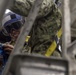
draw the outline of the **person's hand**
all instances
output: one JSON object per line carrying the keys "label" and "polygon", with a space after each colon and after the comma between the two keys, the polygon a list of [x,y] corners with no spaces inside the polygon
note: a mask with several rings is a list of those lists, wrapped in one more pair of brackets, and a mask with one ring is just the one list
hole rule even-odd
{"label": "person's hand", "polygon": [[4,47],[4,49],[8,54],[11,53],[12,49],[13,51],[14,46],[9,44],[5,44]]}

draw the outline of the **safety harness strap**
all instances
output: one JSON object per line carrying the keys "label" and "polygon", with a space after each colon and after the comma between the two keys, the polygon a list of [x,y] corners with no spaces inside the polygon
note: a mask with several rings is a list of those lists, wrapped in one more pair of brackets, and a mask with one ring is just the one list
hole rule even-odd
{"label": "safety harness strap", "polygon": [[62,28],[60,28],[56,35],[55,39],[56,38],[55,40],[54,40],[50,46],[46,51],[45,56],[49,57],[49,56],[53,55],[52,54],[55,50],[57,46],[57,40],[56,39],[59,39],[61,37],[62,33]]}

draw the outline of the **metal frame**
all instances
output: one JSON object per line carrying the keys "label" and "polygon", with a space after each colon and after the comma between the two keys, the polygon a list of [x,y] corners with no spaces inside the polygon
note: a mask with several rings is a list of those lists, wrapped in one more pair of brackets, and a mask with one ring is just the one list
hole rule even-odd
{"label": "metal frame", "polygon": [[[63,58],[68,58],[67,53],[67,49],[69,45],[71,42],[71,26],[70,28],[71,24],[71,21],[70,14],[71,16],[70,11],[70,7],[69,9],[70,5],[70,0],[63,0],[63,19],[62,30],[63,34],[61,35],[63,35],[62,42],[63,54]],[[66,11],[67,11],[67,12],[66,13]]]}
{"label": "metal frame", "polygon": [[11,60],[13,61],[11,64],[9,72],[8,71],[7,75],[11,75],[9,74],[14,75],[32,75],[30,74],[35,75],[40,75],[38,74],[43,75],[47,74],[52,75],[70,75],[68,74],[69,72],[69,68],[68,61],[66,60],[53,58],[49,58],[42,56],[33,55],[29,55],[25,54],[26,55],[19,55],[21,54],[14,56],[15,57]]}
{"label": "metal frame", "polygon": [[74,42],[75,43],[71,43],[71,25],[73,21],[71,21],[72,13],[69,11],[71,10],[70,3],[71,0],[64,0],[64,6],[63,4],[64,8],[64,12],[63,10],[64,13],[63,18],[64,16],[63,21],[63,37],[62,42],[63,46],[62,44],[63,50],[63,58],[67,59],[69,62],[69,75],[75,75],[76,73],[76,65],[75,67],[76,63],[76,60],[74,56],[73,51],[75,51],[76,53],[76,48],[75,47],[76,43]]}
{"label": "metal frame", "polygon": [[[31,56],[31,57],[28,55],[24,55],[22,54],[21,56],[20,51],[22,49],[24,42],[25,38],[29,33],[35,20],[40,7],[43,0],[36,0],[34,5],[31,10],[25,24],[23,29],[18,38],[14,49],[10,56],[8,61],[5,67],[2,75],[8,75],[8,74],[12,67],[11,67],[13,63],[11,62],[14,61],[15,57],[18,61],[21,60],[23,60],[23,57],[27,58],[26,57],[30,59],[32,57],[34,57],[31,59],[35,58],[35,60],[39,61],[39,57],[41,60],[42,58],[41,62],[40,60],[41,64],[43,59],[44,60],[45,59],[46,60],[50,59],[45,57],[41,57]],[[63,51],[63,58],[62,60],[64,63],[64,60],[63,59],[68,59],[67,60],[67,62],[66,62],[69,67],[70,68],[65,67],[69,74],[67,75],[75,75],[76,73],[76,68],[75,64],[76,66],[76,61],[72,59],[71,60],[72,56],[69,55],[73,53],[72,51],[71,53],[72,48],[76,53],[76,46],[75,48],[76,43],[72,44],[71,43],[71,17],[70,8],[69,3],[70,5],[70,0],[63,0],[63,15],[64,13],[63,18],[63,23],[62,27],[63,33],[63,39],[62,43]],[[6,1],[8,0],[1,0],[0,3],[0,21],[1,21],[6,8],[7,8],[7,6],[10,1],[11,0]],[[58,60],[53,58],[52,60],[50,57],[51,62],[56,61],[54,62],[58,61],[58,63],[62,61],[59,58]],[[65,63],[63,65],[62,63],[60,64],[65,66]],[[57,64],[56,64],[56,65],[60,66]],[[70,52],[69,50],[70,49]],[[20,56],[20,59],[19,58]]]}

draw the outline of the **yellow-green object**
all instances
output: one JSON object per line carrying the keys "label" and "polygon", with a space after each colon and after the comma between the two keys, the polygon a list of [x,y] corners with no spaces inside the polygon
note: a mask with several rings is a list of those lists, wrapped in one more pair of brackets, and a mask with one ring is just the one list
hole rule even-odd
{"label": "yellow-green object", "polygon": [[[49,55],[50,57],[56,48],[57,46],[56,40],[53,41],[53,42],[47,50],[45,54],[45,56],[49,57]],[[60,28],[60,29],[57,33],[56,35],[58,39],[59,38],[60,38],[62,34],[62,28]]]}
{"label": "yellow-green object", "polygon": [[30,38],[30,36],[27,36],[25,40],[25,42],[29,42],[28,41]]}

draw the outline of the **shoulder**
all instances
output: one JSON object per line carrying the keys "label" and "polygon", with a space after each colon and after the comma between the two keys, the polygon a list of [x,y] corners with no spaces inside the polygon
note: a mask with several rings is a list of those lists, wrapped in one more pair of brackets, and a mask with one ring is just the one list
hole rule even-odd
{"label": "shoulder", "polygon": [[[36,0],[15,0],[13,6],[12,5],[11,10],[21,15],[26,16],[27,16],[31,8],[35,1]],[[43,0],[40,11],[39,15],[42,16],[46,15],[51,9],[50,9],[54,3],[53,0]],[[45,12],[46,12],[46,13],[45,14]]]}

